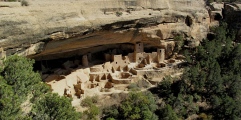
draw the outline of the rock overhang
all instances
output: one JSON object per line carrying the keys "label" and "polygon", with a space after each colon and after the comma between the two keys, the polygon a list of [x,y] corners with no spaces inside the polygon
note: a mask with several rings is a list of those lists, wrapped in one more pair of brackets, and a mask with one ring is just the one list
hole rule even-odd
{"label": "rock overhang", "polygon": [[[44,1],[30,1],[30,6],[26,7],[21,7],[3,8],[1,13],[4,17],[0,19],[1,28],[0,29],[0,46],[3,50],[3,54],[7,55],[19,54],[33,58],[38,58],[53,59],[51,58],[45,58],[45,56],[53,56],[62,53],[64,54],[70,52],[92,47],[96,47],[101,45],[105,45],[123,43],[128,43],[143,42],[157,47],[163,45],[165,41],[170,42],[176,34],[182,34],[189,39],[193,38],[196,42],[206,37],[204,33],[208,32],[209,20],[209,16],[202,0],[193,1],[185,0],[178,1],[172,0],[156,0],[152,1],[140,0],[108,0],[104,1],[100,0],[88,1],[87,0],[77,1],[72,0],[68,1],[58,1],[54,0],[48,1],[42,0]],[[188,17],[192,21],[192,25],[185,24],[185,19]],[[121,16],[116,15],[117,12],[122,12]]]}

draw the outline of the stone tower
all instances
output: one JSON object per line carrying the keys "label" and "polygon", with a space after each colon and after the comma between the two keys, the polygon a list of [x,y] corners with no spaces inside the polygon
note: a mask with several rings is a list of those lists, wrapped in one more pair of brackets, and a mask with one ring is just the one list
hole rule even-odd
{"label": "stone tower", "polygon": [[165,49],[157,49],[157,55],[158,63],[163,63],[165,59]]}
{"label": "stone tower", "polygon": [[137,62],[143,57],[144,48],[143,43],[137,43],[136,45],[135,43],[134,52],[134,61]]}
{"label": "stone tower", "polygon": [[83,55],[85,56],[82,56],[82,65],[85,67],[89,66],[88,65],[88,59],[87,55]]}

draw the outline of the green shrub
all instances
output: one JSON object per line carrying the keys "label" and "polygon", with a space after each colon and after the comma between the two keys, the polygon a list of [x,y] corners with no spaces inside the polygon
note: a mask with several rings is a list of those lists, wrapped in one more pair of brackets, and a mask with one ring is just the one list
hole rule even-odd
{"label": "green shrub", "polygon": [[178,116],[177,115],[170,105],[168,104],[164,107],[166,108],[163,108],[160,112],[160,116],[162,119],[163,120],[178,120]]}
{"label": "green shrub", "polygon": [[81,105],[85,107],[89,107],[95,103],[97,103],[99,98],[96,94],[95,96],[91,97],[87,96],[86,98],[82,100]]}
{"label": "green shrub", "polygon": [[130,92],[126,98],[122,101],[120,105],[114,105],[103,110],[103,112],[106,118],[116,119],[135,120],[143,120],[141,119],[150,120],[157,120],[158,118],[155,114],[154,112],[157,108],[156,102],[156,98],[149,92]]}
{"label": "green shrub", "polygon": [[21,112],[22,112],[20,108],[20,103],[21,105],[20,99],[19,101],[18,96],[14,95],[14,92],[11,86],[6,84],[6,81],[0,77],[0,120],[6,120],[8,119],[12,120],[17,119],[21,116]]}
{"label": "green shrub", "polygon": [[137,86],[141,88],[146,88],[150,87],[150,83],[145,80],[141,79],[143,80],[139,80],[137,83]]}
{"label": "green shrub", "polygon": [[119,99],[119,94],[117,93],[113,93],[112,92],[111,97],[115,99]]}
{"label": "green shrub", "polygon": [[127,88],[132,91],[137,91],[141,89],[142,88],[147,88],[151,85],[146,81],[144,80],[140,80],[136,83],[131,83]]}
{"label": "green shrub", "polygon": [[112,99],[115,99],[115,101],[123,101],[125,99],[127,99],[125,98],[129,95],[127,94],[122,92],[120,93],[112,93],[111,96]]}
{"label": "green shrub", "polygon": [[29,5],[28,1],[24,0],[22,0],[21,3],[22,6],[29,6]]}
{"label": "green shrub", "polygon": [[140,90],[140,89],[136,83],[131,83],[127,88],[131,91],[136,91]]}
{"label": "green shrub", "polygon": [[118,118],[119,113],[120,114],[118,110],[118,107],[120,106],[116,105],[111,105],[113,106],[106,107],[103,109],[103,113],[106,117],[107,115],[109,119],[112,118]]}
{"label": "green shrub", "polygon": [[123,13],[119,11],[117,11],[116,14],[117,18],[118,17],[122,16]]}
{"label": "green shrub", "polygon": [[52,119],[53,120],[68,120],[66,119],[73,120],[79,120],[81,116],[81,113],[75,111],[75,109],[71,104],[71,99],[63,96],[64,97],[61,97],[57,94],[55,94],[49,93],[45,95],[41,100],[37,101],[35,105],[33,105],[33,107],[31,111],[31,115],[34,120]]}
{"label": "green shrub", "polygon": [[86,115],[87,119],[90,120],[97,120],[97,117],[100,113],[100,109],[95,105],[91,105],[88,110],[84,111],[84,115]]}
{"label": "green shrub", "polygon": [[179,52],[182,48],[184,44],[183,36],[179,35],[178,35],[174,37],[174,40],[176,44],[174,50],[175,52]]}
{"label": "green shrub", "polygon": [[84,99],[82,100],[81,105],[85,107],[88,107],[88,110],[84,111],[84,115],[83,118],[89,120],[97,120],[97,115],[101,114],[100,113],[100,109],[95,105],[98,101],[99,99],[100,98],[96,95],[92,97],[88,96]]}

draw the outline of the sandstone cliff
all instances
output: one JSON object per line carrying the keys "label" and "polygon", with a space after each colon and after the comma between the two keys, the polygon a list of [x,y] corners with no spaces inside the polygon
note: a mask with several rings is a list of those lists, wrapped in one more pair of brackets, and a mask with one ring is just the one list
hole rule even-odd
{"label": "sandstone cliff", "polygon": [[[174,46],[175,42],[173,39],[175,35],[183,35],[188,42],[187,45],[192,46],[198,45],[200,40],[206,37],[210,23],[210,19],[208,11],[203,0],[67,0],[29,0],[29,6],[24,7],[19,5],[15,5],[8,7],[0,7],[0,50],[1,56],[10,55],[15,53],[31,57],[38,60],[43,59],[51,59],[59,57],[65,57],[77,54],[85,54],[89,52],[93,52],[104,49],[118,43],[131,43],[142,42],[148,46],[161,47]],[[4,3],[0,2],[0,6]],[[171,50],[166,52],[171,52]]]}

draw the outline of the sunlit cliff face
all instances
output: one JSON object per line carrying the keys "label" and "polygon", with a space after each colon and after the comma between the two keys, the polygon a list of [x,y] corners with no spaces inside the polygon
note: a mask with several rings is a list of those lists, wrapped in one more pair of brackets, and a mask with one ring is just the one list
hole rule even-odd
{"label": "sunlit cliff face", "polygon": [[199,41],[206,37],[210,22],[209,15],[203,0],[189,1],[163,0],[128,0],[124,1],[110,0],[91,0],[93,1],[84,0],[78,1],[74,0],[66,1],[62,0],[57,2],[55,1],[44,1],[31,1],[30,5],[27,7],[14,6],[10,8],[1,8],[2,17],[0,20],[0,36],[1,57],[11,55],[15,53],[33,58],[37,60],[54,59],[86,54],[86,53],[94,51],[98,52],[97,48],[102,49],[101,46],[106,46],[123,43],[134,44],[138,42],[142,42],[149,46],[158,48],[167,46],[176,43],[172,39],[177,35],[182,35],[185,39],[189,41],[188,45],[193,46],[198,45]]}

